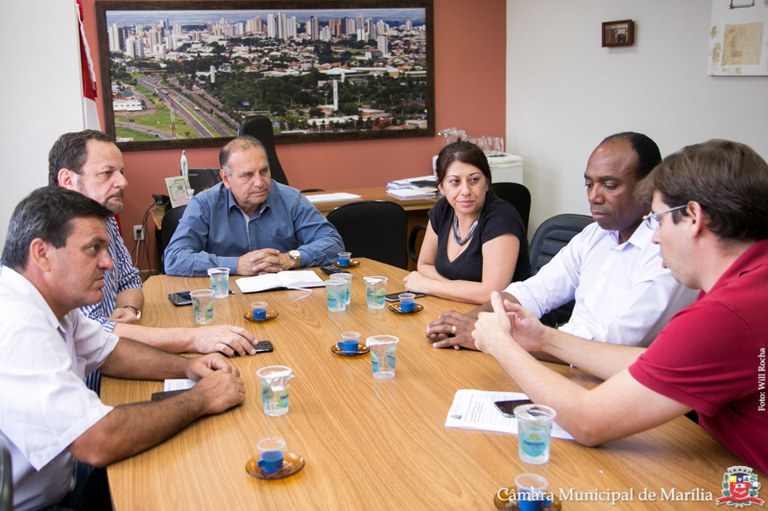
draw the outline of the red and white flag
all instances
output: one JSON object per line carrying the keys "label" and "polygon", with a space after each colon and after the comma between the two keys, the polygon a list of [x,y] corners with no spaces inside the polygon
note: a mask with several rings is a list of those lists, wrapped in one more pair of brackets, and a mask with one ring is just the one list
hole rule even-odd
{"label": "red and white flag", "polygon": [[80,43],[81,63],[83,90],[83,112],[84,128],[91,129],[101,130],[101,127],[95,100],[97,96],[96,78],[88,44],[85,34],[83,22],[83,8],[81,0],[77,0],[77,8],[78,23],[80,35]]}

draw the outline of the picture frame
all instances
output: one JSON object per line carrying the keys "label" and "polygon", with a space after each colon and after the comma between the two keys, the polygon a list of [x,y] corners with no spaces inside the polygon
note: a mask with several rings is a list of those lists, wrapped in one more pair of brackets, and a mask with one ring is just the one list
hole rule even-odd
{"label": "picture frame", "polygon": [[749,76],[768,76],[768,54],[765,43],[768,39],[768,3],[751,0],[712,0],[708,50],[708,75],[715,76],[744,77]]}
{"label": "picture frame", "polygon": [[615,47],[630,46],[634,45],[635,29],[633,20],[629,19],[628,20],[610,21],[602,23],[602,47]]}
{"label": "picture frame", "polygon": [[100,93],[104,108],[105,131],[115,138],[122,151],[220,146],[236,135],[238,125],[249,115],[266,115],[273,123],[276,143],[285,143],[435,136],[433,0],[292,0],[288,2],[252,0],[128,1],[95,1],[101,75]]}
{"label": "picture frame", "polygon": [[175,208],[179,206],[188,204],[190,197],[189,191],[190,189],[190,185],[187,176],[173,176],[171,177],[166,177],[165,180],[166,186],[170,200],[171,208]]}

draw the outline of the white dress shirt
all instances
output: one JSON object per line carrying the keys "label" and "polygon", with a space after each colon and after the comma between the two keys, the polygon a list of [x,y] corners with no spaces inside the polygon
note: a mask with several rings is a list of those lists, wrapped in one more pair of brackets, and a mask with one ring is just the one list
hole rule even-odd
{"label": "white dress shirt", "polygon": [[652,243],[653,232],[642,223],[625,243],[620,244],[618,231],[606,231],[593,222],[576,236],[547,264],[535,275],[525,281],[513,283],[504,290],[516,297],[521,304],[539,317],[546,313],[575,298],[575,305],[570,321],[559,327],[562,331],[587,339],[625,345],[648,346],[660,330],[674,314],[695,300],[697,292],[686,288],[674,280],[669,270],[662,267],[658,246]]}
{"label": "white dress shirt", "polygon": [[41,294],[26,278],[4,266],[0,271],[0,391],[0,433],[10,447],[13,469],[14,509],[24,511],[58,503],[74,486],[74,457],[69,453],[68,446],[83,433],[113,409],[101,403],[97,395],[85,386],[83,377],[103,364],[117,343],[117,337],[104,331],[99,323],[83,317],[77,309],[70,312],[59,322]]}

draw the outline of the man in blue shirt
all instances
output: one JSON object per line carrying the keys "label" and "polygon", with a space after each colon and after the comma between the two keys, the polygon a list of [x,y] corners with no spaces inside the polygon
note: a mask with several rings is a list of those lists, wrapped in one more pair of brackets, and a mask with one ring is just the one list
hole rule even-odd
{"label": "man in blue shirt", "polygon": [[331,263],[343,248],[342,239],[336,230],[298,190],[271,180],[267,157],[263,145],[254,137],[243,136],[228,142],[219,153],[222,182],[192,198],[164,254],[166,274],[203,277],[209,268],[217,266],[228,267],[233,274],[253,275]]}

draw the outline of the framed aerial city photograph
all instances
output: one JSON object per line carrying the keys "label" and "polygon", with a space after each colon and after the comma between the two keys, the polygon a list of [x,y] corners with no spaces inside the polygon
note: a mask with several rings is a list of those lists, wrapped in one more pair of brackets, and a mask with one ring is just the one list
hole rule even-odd
{"label": "framed aerial city photograph", "polygon": [[266,115],[272,122],[277,143],[427,136],[435,135],[433,24],[433,0],[295,0],[284,2],[243,0],[217,2],[205,1],[104,2],[96,0],[101,76],[100,92],[104,105],[105,131],[115,137],[122,150],[137,150],[220,146],[235,135],[242,121],[252,115]]}
{"label": "framed aerial city photograph", "polygon": [[632,46],[634,43],[634,20],[622,20],[618,21],[602,22],[602,47]]}

